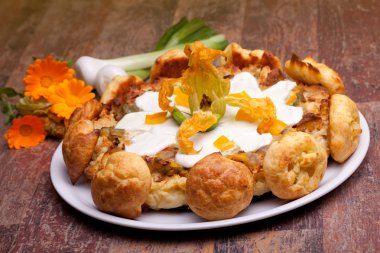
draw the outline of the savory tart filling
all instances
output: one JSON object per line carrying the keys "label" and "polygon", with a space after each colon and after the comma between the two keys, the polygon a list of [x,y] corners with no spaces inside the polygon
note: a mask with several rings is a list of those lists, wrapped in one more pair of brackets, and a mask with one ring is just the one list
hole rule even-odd
{"label": "savory tart filling", "polygon": [[[221,152],[224,154],[234,154],[240,151],[247,152],[253,152],[271,143],[273,138],[270,133],[259,134],[257,131],[258,124],[250,122],[239,120],[238,115],[239,108],[227,105],[225,115],[220,120],[216,128],[211,131],[202,133],[198,133],[190,138],[193,143],[196,150],[201,150],[196,154],[186,154],[180,151],[175,156],[175,162],[183,167],[190,168],[197,162],[207,155],[216,152]],[[168,116],[164,122],[156,124],[147,124],[146,119],[147,115],[163,111],[159,106],[158,98],[159,92],[147,91],[136,99],[135,105],[141,111],[128,113],[117,123],[116,128],[125,130],[132,136],[130,145],[125,146],[125,151],[136,153],[142,156],[154,155],[169,146],[178,144],[176,137],[179,127],[176,121]],[[303,107],[288,105],[286,103],[291,92],[296,87],[296,83],[288,80],[281,81],[262,91],[257,82],[256,78],[247,72],[241,72],[233,77],[230,82],[230,88],[229,95],[241,94],[244,93],[253,98],[270,98],[275,106],[277,118],[283,122],[288,126],[292,126],[301,121],[303,114]],[[230,149],[223,150],[214,143],[223,136],[234,144]],[[178,106],[174,94],[173,104],[185,114],[190,110],[182,106]]]}
{"label": "savory tart filling", "polygon": [[[324,174],[330,149],[335,160],[342,162],[350,156],[356,148],[360,132],[357,107],[343,95],[333,95],[344,92],[343,82],[336,72],[308,57],[301,61],[295,56],[286,63],[285,71],[294,81],[286,80],[279,59],[267,50],[247,50],[232,42],[224,51],[205,48],[201,43],[197,42],[181,51],[171,51],[159,58],[152,70],[150,84],[134,76],[115,76],[108,85],[101,99],[101,104],[92,100],[75,112],[69,122],[63,149],[66,164],[74,184],[83,172],[89,180],[98,179],[92,186],[98,208],[107,212],[112,212],[125,217],[134,218],[140,214],[142,204],[154,210],[175,208],[187,205],[201,217],[212,220],[232,217],[248,206],[253,197],[269,192],[282,199],[294,199],[304,196],[317,188]],[[121,189],[133,193],[138,200],[115,194]],[[130,188],[127,178],[137,178],[139,186]],[[69,147],[82,147],[84,156],[74,153]],[[85,147],[77,140],[91,140],[91,147]],[[123,203],[113,203],[114,200],[130,201],[131,205]],[[75,126],[88,124],[87,131]],[[137,169],[140,165],[144,167],[142,175]],[[343,132],[338,128],[341,122],[345,127]],[[350,141],[342,141],[343,137],[348,138],[354,134]],[[129,168],[121,171],[116,166],[124,166]],[[331,96],[336,96],[330,109]],[[136,167],[130,168],[129,161]],[[107,201],[106,195],[113,196]]]}

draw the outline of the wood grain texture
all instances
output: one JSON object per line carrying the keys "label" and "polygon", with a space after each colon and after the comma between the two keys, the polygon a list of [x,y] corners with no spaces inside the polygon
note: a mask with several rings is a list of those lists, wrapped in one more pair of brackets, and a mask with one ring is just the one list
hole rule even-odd
{"label": "wood grain texture", "polygon": [[[97,221],[73,209],[58,196],[50,182],[49,169],[51,157],[58,144],[57,140],[49,139],[38,147],[16,151],[8,149],[4,138],[0,138],[0,252],[341,252],[376,252],[380,247],[380,152],[379,134],[380,86],[378,81],[380,56],[380,2],[375,0],[343,0],[331,1],[271,0],[265,1],[233,0],[179,0],[87,1],[1,0],[0,5],[0,15],[2,19],[0,26],[0,85],[22,89],[22,78],[33,56],[45,56],[50,54],[74,60],[83,55],[107,58],[150,51],[166,27],[184,16],[202,18],[218,31],[226,34],[229,40],[238,42],[247,48],[262,48],[271,50],[284,62],[293,53],[303,56],[309,55],[328,64],[340,73],[345,83],[348,95],[357,101],[369,124],[371,133],[371,144],[366,158],[353,176],[331,193],[299,209],[268,219],[244,225],[207,231],[189,232],[155,232],[125,228]],[[0,136],[4,135],[7,127],[0,127]]]}

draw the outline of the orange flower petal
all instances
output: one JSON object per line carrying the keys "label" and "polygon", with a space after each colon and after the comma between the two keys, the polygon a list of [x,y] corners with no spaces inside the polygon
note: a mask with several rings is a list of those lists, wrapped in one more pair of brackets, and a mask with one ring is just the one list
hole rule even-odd
{"label": "orange flower petal", "polygon": [[84,103],[90,100],[95,97],[95,93],[91,93],[92,87],[90,86],[85,86],[85,83],[83,81],[75,79],[71,79],[69,80],[65,80],[57,85],[49,87],[51,94],[46,97],[48,101],[53,104],[50,110],[59,116],[64,118],[69,119],[73,111],[77,108],[83,106]]}
{"label": "orange flower petal", "polygon": [[50,110],[58,116],[67,119],[69,119],[71,115],[76,108],[77,107],[71,107],[64,103],[59,103],[51,106]]}
{"label": "orange flower petal", "polygon": [[214,141],[213,145],[222,151],[228,150],[234,147],[235,145],[234,143],[225,136],[223,135],[222,134],[219,138]]}
{"label": "orange flower petal", "polygon": [[160,124],[166,121],[167,119],[167,112],[159,112],[154,114],[148,115],[146,115],[145,122],[145,124]]}
{"label": "orange flower petal", "polygon": [[19,149],[22,148],[26,148],[35,146],[42,142],[46,138],[46,133],[44,127],[44,123],[42,119],[38,117],[30,115],[28,115],[21,118],[13,120],[12,125],[8,130],[4,136],[7,139],[8,145],[11,148]]}
{"label": "orange flower petal", "polygon": [[188,154],[195,154],[199,152],[194,149],[193,142],[189,138],[199,132],[205,132],[218,121],[217,117],[209,111],[205,112],[206,111],[197,111],[193,113],[192,118],[189,118],[182,122],[178,132],[177,139],[180,148],[183,153]]}
{"label": "orange flower petal", "polygon": [[74,79],[74,70],[67,67],[67,62],[57,61],[51,56],[49,56],[45,59],[37,59],[34,63],[30,64],[26,72],[26,75],[23,80],[25,85],[25,96],[31,96],[33,100],[37,100],[41,97],[46,97],[50,95],[49,88],[50,87],[62,82],[66,79]]}

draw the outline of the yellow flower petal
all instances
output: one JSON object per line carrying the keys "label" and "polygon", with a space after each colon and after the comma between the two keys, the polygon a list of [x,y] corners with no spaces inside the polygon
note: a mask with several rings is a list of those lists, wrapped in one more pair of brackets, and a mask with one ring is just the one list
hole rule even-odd
{"label": "yellow flower petal", "polygon": [[80,80],[74,79],[69,80],[65,80],[61,83],[57,85],[50,87],[49,89],[51,93],[47,98],[48,101],[53,104],[50,110],[59,116],[64,118],[69,119],[74,110],[79,107],[83,106],[84,103],[90,100],[95,97],[95,94],[90,92],[93,89],[89,86],[85,86],[84,82]]}
{"label": "yellow flower petal", "polygon": [[177,140],[181,151],[186,154],[195,154],[199,152],[194,149],[193,142],[188,139],[199,132],[204,132],[206,131],[217,122],[218,118],[213,114],[209,111],[206,112],[202,111],[198,111],[193,113],[192,117],[187,119],[183,121],[178,131]]}

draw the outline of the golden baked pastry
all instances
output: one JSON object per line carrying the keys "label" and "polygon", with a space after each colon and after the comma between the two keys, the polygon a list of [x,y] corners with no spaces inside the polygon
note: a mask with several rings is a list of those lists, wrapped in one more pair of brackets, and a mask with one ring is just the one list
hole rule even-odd
{"label": "golden baked pastry", "polygon": [[223,50],[226,56],[226,60],[225,64],[232,64],[242,69],[251,65],[257,65],[261,67],[268,66],[272,69],[276,69],[277,68],[281,70],[282,66],[279,58],[274,55],[269,51],[256,49],[257,50],[251,50],[243,49],[239,44],[235,43],[231,43]]}
{"label": "golden baked pastry", "polygon": [[232,218],[247,207],[252,201],[254,184],[253,176],[249,169],[242,163],[236,162],[224,157],[219,153],[214,153],[205,157],[194,165],[190,171],[187,179],[186,188],[186,200],[192,211],[203,218],[210,220],[216,220]]}
{"label": "golden baked pastry", "polygon": [[266,183],[263,168],[263,163],[266,152],[268,146],[265,146],[254,152],[242,153],[240,153],[226,156],[230,159],[235,161],[244,163],[250,170],[252,173],[254,177],[254,196],[260,196],[268,192],[270,192],[270,189]]}
{"label": "golden baked pastry", "polygon": [[254,196],[260,196],[266,193],[271,191],[267,183],[266,184],[265,175],[263,169],[260,170],[254,174],[255,183],[254,188]]}
{"label": "golden baked pastry", "polygon": [[63,156],[68,172],[71,181],[74,185],[76,183],[91,160],[93,152],[99,136],[99,131],[95,130],[93,122],[89,120],[80,120],[71,124],[65,134],[63,141],[62,150]]}
{"label": "golden baked pastry", "polygon": [[[325,172],[330,147],[333,151],[334,160],[344,160],[356,149],[360,127],[357,131],[357,108],[345,101],[331,99],[332,106],[330,110],[330,97],[338,93],[344,93],[344,85],[338,74],[327,66],[309,57],[301,60],[294,56],[285,65],[286,72],[298,83],[292,91],[287,91],[286,105],[301,107],[304,113],[300,122],[301,111],[297,108],[297,123],[282,128],[281,134],[273,137],[271,144],[247,152],[238,145],[226,152],[210,154],[191,167],[180,162],[178,140],[160,151],[140,152],[141,157],[124,151],[128,145],[133,144],[136,134],[143,133],[144,129],[131,129],[120,123],[120,129],[114,129],[116,122],[122,119],[125,114],[142,110],[135,103],[136,98],[148,91],[159,91],[161,85],[175,84],[176,87],[180,86],[174,78],[181,78],[182,72],[188,68],[190,46],[185,51],[177,50],[169,51],[158,58],[151,70],[150,79],[147,83],[135,76],[115,77],[108,86],[101,100],[102,104],[92,101],[73,114],[72,122],[85,119],[92,120],[92,129],[100,129],[100,135],[94,147],[87,149],[86,158],[92,148],[92,160],[85,169],[85,175],[93,182],[91,187],[93,199],[98,209],[128,218],[134,218],[140,215],[142,206],[155,210],[176,208],[187,204],[198,215],[209,220],[232,218],[249,205],[254,195],[261,195],[269,191],[278,197],[284,199],[294,199],[304,196],[317,188]],[[223,52],[217,52],[218,58],[213,60],[217,68],[217,74],[227,80],[240,72],[249,72],[254,76],[261,90],[265,90],[285,78],[280,59],[267,50],[248,50],[235,43],[231,43]],[[200,102],[206,113],[213,99],[205,94]],[[163,134],[157,126],[146,126],[158,133]],[[183,101],[191,103],[191,96],[184,94]],[[347,122],[347,127],[339,129],[341,121]],[[212,76],[217,76],[213,67]],[[235,94],[240,94],[244,99],[244,92]]]}
{"label": "golden baked pastry", "polygon": [[265,156],[263,169],[266,181],[272,192],[276,196],[282,199],[286,199],[290,200],[299,198],[315,190],[318,186],[325,172],[327,165],[327,157],[326,153],[321,146],[312,135],[301,132],[289,132],[282,137],[279,141],[274,141],[270,146]]}
{"label": "golden baked pastry", "polygon": [[256,77],[261,88],[264,89],[284,79],[281,62],[278,57],[271,52],[267,50],[259,50],[261,49],[251,50],[244,49],[236,43],[231,43],[225,48],[224,53],[226,57],[221,61],[222,65],[218,67],[219,73],[223,76],[232,76],[240,71],[244,71],[249,72]]}
{"label": "golden baked pastry", "polygon": [[181,77],[182,73],[188,66],[188,62],[189,60],[183,50],[173,49],[168,51],[156,59],[156,60],[150,71],[150,82],[153,82],[160,78],[177,78]]}
{"label": "golden baked pastry", "polygon": [[141,78],[131,75],[127,76],[115,76],[112,80],[107,86],[100,100],[103,105],[104,110],[107,114],[111,114],[116,121],[121,120],[124,115],[130,112],[138,111],[138,109],[135,105],[135,101],[137,97],[141,95],[147,91],[157,91],[159,88],[159,84],[154,83],[145,83]]}
{"label": "golden baked pastry", "polygon": [[112,102],[112,100],[116,98],[118,94],[124,92],[124,88],[132,83],[136,83],[141,84],[144,82],[140,78],[133,76],[115,76],[109,84],[108,83],[106,89],[104,92],[101,98],[100,102],[103,104],[108,104]]}
{"label": "golden baked pastry", "polygon": [[295,105],[303,107],[303,115],[302,120],[292,127],[298,131],[305,132],[310,134],[314,136],[315,138],[322,146],[325,150],[328,155],[329,153],[328,137],[329,121],[329,94],[326,88],[322,86],[316,85],[311,85],[311,86],[299,84],[296,88],[298,98]]}
{"label": "golden baked pastry", "polygon": [[330,146],[331,154],[334,160],[341,163],[345,161],[356,149],[358,145],[361,131],[360,125],[359,114],[358,109],[355,103],[348,97],[344,95],[336,94],[331,97],[330,106],[330,120],[329,124],[330,138]]}
{"label": "golden baked pastry", "polygon": [[91,191],[93,200],[98,209],[102,211],[115,214],[124,217],[132,219],[138,217],[141,213],[141,207],[146,200],[148,196],[151,185],[151,175],[148,167],[143,159],[136,154],[123,151],[113,153],[109,156],[103,168],[96,173],[91,183]]}
{"label": "golden baked pastry", "polygon": [[330,95],[337,94],[345,94],[345,88],[342,80],[339,75],[335,71],[324,64],[316,62],[312,57],[307,57],[302,60],[300,60],[297,56],[293,54],[291,60],[286,61],[285,66],[285,70],[288,75],[295,81],[311,85],[321,85],[328,89]]}
{"label": "golden baked pastry", "polygon": [[152,182],[152,184],[149,195],[145,203],[153,210],[166,209],[170,209],[180,207],[186,204],[186,198],[185,194],[186,186],[186,177],[182,177],[177,174],[166,178],[162,181],[158,182]]}
{"label": "golden baked pastry", "polygon": [[95,99],[90,99],[92,100],[87,101],[83,106],[76,109],[75,110],[72,114],[66,125],[67,127],[72,124],[80,120],[86,120],[84,119],[91,120],[96,120],[99,116],[102,110],[102,105],[99,101]]}

